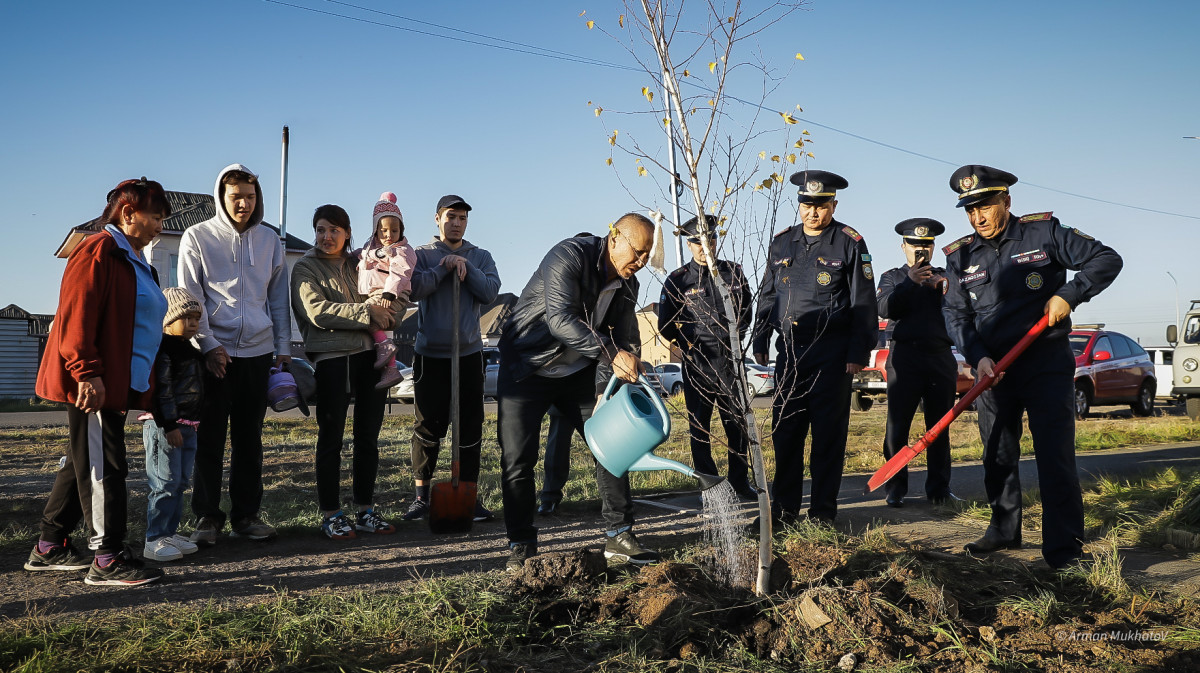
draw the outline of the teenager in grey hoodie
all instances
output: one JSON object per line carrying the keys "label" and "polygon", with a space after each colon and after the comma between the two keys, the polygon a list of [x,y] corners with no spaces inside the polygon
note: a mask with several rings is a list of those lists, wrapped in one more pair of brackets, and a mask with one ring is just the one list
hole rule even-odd
{"label": "teenager in grey hoodie", "polygon": [[[418,328],[414,351],[413,376],[416,423],[412,438],[412,458],[417,496],[404,515],[405,520],[421,519],[427,515],[430,485],[441,441],[449,426],[451,391],[451,344],[453,331],[457,329],[460,341],[460,480],[473,483],[478,480],[484,411],[483,396],[484,369],[480,317],[483,307],[495,300],[501,283],[495,264],[489,252],[463,239],[471,206],[457,195],[447,195],[438,201],[435,218],[440,233],[431,243],[416,248],[417,264],[412,279],[412,301],[418,302]],[[451,274],[457,274],[461,281],[460,317],[456,326],[453,317],[453,282]],[[491,519],[491,514],[477,501],[475,520]]]}
{"label": "teenager in grey hoodie", "polygon": [[242,164],[232,164],[219,172],[214,190],[216,216],[185,230],[180,243],[178,281],[204,304],[197,340],[206,357],[206,395],[198,429],[192,507],[199,521],[191,539],[198,544],[213,545],[227,518],[219,508],[226,431],[230,440],[230,521],[233,534],[261,540],[275,536],[275,530],[259,518],[262,496],[262,426],[266,407],[267,385],[270,367],[290,360],[289,287],[283,247],[277,233],[261,225],[264,208],[262,190],[257,176]]}

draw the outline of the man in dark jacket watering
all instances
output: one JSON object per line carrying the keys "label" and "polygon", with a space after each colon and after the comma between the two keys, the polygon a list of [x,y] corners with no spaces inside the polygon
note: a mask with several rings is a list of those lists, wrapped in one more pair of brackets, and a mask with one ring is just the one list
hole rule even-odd
{"label": "man in dark jacket watering", "polygon": [[[459,331],[460,359],[461,480],[473,483],[478,479],[484,410],[483,395],[484,371],[480,322],[481,308],[496,299],[501,282],[491,254],[464,239],[470,205],[457,195],[446,195],[439,200],[435,215],[439,233],[432,242],[416,248],[418,262],[412,278],[412,300],[419,304],[413,376],[416,423],[412,438],[412,460],[417,495],[402,518],[406,520],[422,519],[428,514],[430,485],[441,440],[446,434],[450,422],[452,337],[454,330]],[[461,282],[460,315],[456,325],[452,307],[454,287],[451,274],[457,274]],[[491,513],[477,500],[475,521],[491,519]]]}
{"label": "man in dark jacket watering", "polygon": [[[500,343],[501,363],[498,378],[498,425],[502,455],[504,512],[510,550],[508,570],[521,570],[525,560],[537,553],[534,474],[542,418],[553,405],[580,434],[596,403],[596,369],[600,363],[609,364],[617,377],[628,382],[636,381],[641,368],[639,340],[635,314],[639,285],[634,275],[647,263],[653,243],[654,225],[646,217],[630,213],[618,219],[606,237],[584,236],[563,240],[549,251],[528,283],[506,323]],[[659,554],[640,545],[632,533],[633,511],[628,476],[616,477],[597,463],[595,472],[606,528],[605,556],[641,565],[659,560]]]}

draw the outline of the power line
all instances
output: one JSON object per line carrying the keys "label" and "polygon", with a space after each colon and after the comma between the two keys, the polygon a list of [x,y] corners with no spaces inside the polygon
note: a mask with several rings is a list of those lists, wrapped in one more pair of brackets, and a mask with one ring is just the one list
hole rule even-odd
{"label": "power line", "polygon": [[[412,28],[290,3],[282,0],[263,0],[269,3],[319,14],[422,35],[456,41],[474,45],[576,63],[629,71],[644,72],[641,68],[620,64],[465,30],[357,5],[339,0],[325,0],[331,3],[355,9],[488,40],[492,43]],[[905,154],[950,166],[960,166],[961,164],[911,150],[847,131],[809,119],[793,117],[799,121],[865,142]],[[1200,216],[1171,212],[1102,199],[1029,182],[1023,182],[1028,186],[1098,203],[1187,219],[1200,220]],[[725,94],[728,99],[765,111],[783,115],[781,111]],[[697,89],[715,95],[713,90],[698,85]]]}
{"label": "power line", "polygon": [[[263,0],[269,3],[309,12],[422,35],[461,42],[469,44],[564,61],[617,69],[641,71],[637,68],[608,62],[597,59],[561,52],[484,35],[447,27],[442,28],[465,34],[478,36],[507,44],[494,44],[466,38],[432,32],[315,8],[277,0]],[[412,20],[401,16],[355,6],[339,2],[340,4],[407,20]],[[425,22],[418,22],[428,25],[438,25]]]}

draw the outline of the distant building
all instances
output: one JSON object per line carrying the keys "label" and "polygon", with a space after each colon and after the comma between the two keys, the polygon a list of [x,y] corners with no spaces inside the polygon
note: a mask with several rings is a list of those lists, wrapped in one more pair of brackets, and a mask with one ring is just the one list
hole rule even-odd
{"label": "distant building", "polygon": [[671,345],[658,331],[658,302],[653,302],[640,309],[636,314],[638,324],[641,346],[641,359],[652,365],[657,365],[669,362],[680,362],[681,358],[679,350]]}
{"label": "distant building", "polygon": [[0,399],[28,399],[34,397],[37,372],[53,316],[49,314],[31,314],[13,303],[0,310]]}

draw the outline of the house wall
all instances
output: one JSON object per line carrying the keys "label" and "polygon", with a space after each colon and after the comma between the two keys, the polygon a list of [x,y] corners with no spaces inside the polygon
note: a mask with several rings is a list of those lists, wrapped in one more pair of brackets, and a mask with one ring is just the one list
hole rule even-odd
{"label": "house wall", "polygon": [[680,362],[679,354],[657,330],[657,313],[650,311],[640,311],[636,314],[642,350],[641,359],[652,365],[656,365],[668,362]]}
{"label": "house wall", "polygon": [[16,319],[0,318],[0,399],[9,399],[13,398],[26,399],[34,397],[36,378],[39,362],[40,338],[30,335],[30,322],[25,319]]}

